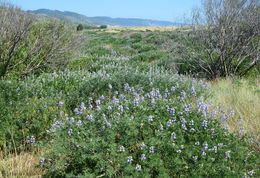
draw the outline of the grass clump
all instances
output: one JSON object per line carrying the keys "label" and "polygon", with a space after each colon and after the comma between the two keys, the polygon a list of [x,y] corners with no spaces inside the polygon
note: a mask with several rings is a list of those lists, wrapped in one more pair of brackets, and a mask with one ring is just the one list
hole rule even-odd
{"label": "grass clump", "polygon": [[211,86],[212,94],[212,99],[211,97],[212,102],[219,106],[222,106],[222,108],[227,110],[231,109],[234,110],[236,116],[241,118],[241,121],[234,120],[230,120],[229,123],[232,132],[241,132],[241,130],[253,136],[258,144],[258,149],[260,149],[260,127],[259,123],[260,119],[260,88],[259,82],[255,79],[241,79],[237,80],[225,79],[220,80],[213,81]]}

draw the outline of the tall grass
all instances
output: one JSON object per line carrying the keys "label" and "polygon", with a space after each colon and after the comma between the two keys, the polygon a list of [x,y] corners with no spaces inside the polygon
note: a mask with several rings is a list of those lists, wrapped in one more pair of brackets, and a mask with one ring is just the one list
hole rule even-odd
{"label": "tall grass", "polygon": [[3,152],[0,152],[0,177],[42,177],[43,173],[42,169],[40,168],[36,168],[35,165],[39,164],[38,154],[40,154],[36,152],[34,153],[25,153],[15,154],[9,153],[11,154],[4,155]]}
{"label": "tall grass", "polygon": [[212,81],[211,89],[212,91],[212,96],[211,101],[215,104],[222,107],[226,110],[232,109],[235,113],[236,116],[240,116],[242,120],[240,126],[240,121],[234,120],[229,121],[230,130],[233,132],[239,132],[242,127],[245,132],[253,136],[258,144],[258,149],[260,149],[260,83],[258,79],[241,79],[237,80],[227,79],[218,80]]}

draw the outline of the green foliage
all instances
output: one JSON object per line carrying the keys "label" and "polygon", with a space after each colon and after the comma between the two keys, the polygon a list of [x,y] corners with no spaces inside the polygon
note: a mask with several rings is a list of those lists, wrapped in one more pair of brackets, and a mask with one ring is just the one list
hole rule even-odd
{"label": "green foliage", "polygon": [[[82,33],[90,39],[82,51],[82,56],[69,61],[65,69],[53,73],[47,72],[36,75],[30,75],[26,78],[20,79],[9,75],[13,80],[0,80],[0,150],[11,151],[37,148],[38,144],[42,146],[43,155],[40,159],[40,166],[45,172],[47,177],[164,177],[230,177],[254,175],[258,176],[259,154],[253,151],[254,144],[247,142],[249,137],[242,134],[230,134],[227,129],[227,120],[232,118],[232,112],[229,113],[202,101],[212,94],[207,83],[176,74],[172,68],[175,67],[175,62],[181,59],[179,55],[182,51],[174,46],[169,47],[173,39],[175,45],[181,42],[176,36],[167,32],[130,33],[108,33],[87,30]],[[31,34],[31,41],[35,41],[41,27],[35,26],[34,34]],[[24,57],[29,47],[24,48],[18,53],[20,57]],[[38,54],[43,56],[46,51]],[[46,71],[53,71],[46,67]],[[132,156],[133,161],[128,157]]]}
{"label": "green foliage", "polygon": [[77,27],[77,31],[82,31],[84,28],[85,27],[81,24],[80,23]]}
{"label": "green foliage", "polygon": [[[43,146],[52,150],[43,156],[42,160],[43,166],[47,172],[47,176],[87,176],[124,177],[128,176],[141,177],[155,177],[159,176],[168,177],[175,177],[184,176],[191,177],[196,176],[213,177],[246,175],[256,171],[255,162],[259,157],[248,150],[246,137],[240,138],[229,133],[222,128],[218,120],[202,116],[201,111],[190,106],[186,99],[182,99],[183,95],[176,93],[170,94],[166,97],[160,97],[159,90],[141,91],[139,87],[132,87],[127,84],[124,85],[124,90],[119,90],[117,85],[106,86],[107,95],[103,95],[99,98],[94,98],[90,97],[84,101],[89,104],[81,103],[75,110],[75,115],[68,117],[62,117],[52,127],[52,141]],[[198,101],[198,108],[203,107],[201,101]],[[169,87],[176,87],[176,84],[169,84]],[[191,95],[186,98],[195,97]],[[153,104],[153,97],[155,100]]]}
{"label": "green foliage", "polygon": [[102,25],[101,24],[100,29],[106,29],[107,27],[107,25]]}
{"label": "green foliage", "polygon": [[133,42],[140,42],[142,39],[142,34],[140,33],[132,33],[130,36],[131,39],[133,39]]}

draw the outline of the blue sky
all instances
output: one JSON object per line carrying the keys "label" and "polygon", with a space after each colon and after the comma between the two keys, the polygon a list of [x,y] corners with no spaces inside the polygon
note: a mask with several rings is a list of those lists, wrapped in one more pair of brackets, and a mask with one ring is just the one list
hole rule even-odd
{"label": "blue sky", "polygon": [[69,11],[75,12],[89,16],[107,16],[111,17],[134,18],[140,18],[160,20],[177,21],[182,21],[184,14],[188,15],[193,7],[200,5],[201,0],[12,0],[10,1],[22,8],[24,10],[34,10],[42,8],[46,8],[54,10]]}

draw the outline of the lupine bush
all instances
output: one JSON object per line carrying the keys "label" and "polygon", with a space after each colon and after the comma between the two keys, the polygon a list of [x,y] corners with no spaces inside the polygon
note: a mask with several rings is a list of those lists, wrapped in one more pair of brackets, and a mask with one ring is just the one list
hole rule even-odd
{"label": "lupine bush", "polygon": [[183,90],[181,93],[175,92],[178,88],[178,84],[172,84],[165,91],[157,88],[150,87],[150,91],[144,91],[141,86],[137,87],[132,87],[126,82],[123,90],[116,91],[112,88],[117,87],[110,84],[107,87],[108,93],[97,98],[90,97],[80,104],[74,110],[74,115],[69,116],[67,115],[60,116],[47,132],[51,136],[44,146],[44,148],[51,150],[41,158],[41,165],[47,172],[47,176],[83,176],[94,177],[98,176],[111,177],[124,177],[128,176],[141,177],[176,177],[183,176],[187,177],[202,176],[212,177],[239,176],[251,176],[257,174],[256,162],[259,157],[249,149],[247,140],[248,138],[242,134],[238,137],[231,134],[221,126],[219,120],[213,117],[215,111],[210,112],[207,105],[203,102],[203,98],[198,99],[196,106],[194,106],[189,102],[189,98],[196,97],[196,90],[192,87],[187,93]]}

